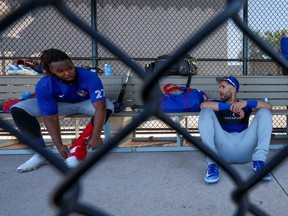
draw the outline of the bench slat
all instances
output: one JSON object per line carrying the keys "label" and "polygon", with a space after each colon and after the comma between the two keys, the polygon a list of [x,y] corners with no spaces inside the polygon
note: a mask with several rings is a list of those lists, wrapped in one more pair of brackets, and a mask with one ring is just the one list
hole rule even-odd
{"label": "bench slat", "polygon": [[38,75],[34,76],[13,76],[10,75],[6,76],[1,76],[0,79],[0,87],[1,85],[14,84],[33,84],[35,85],[42,76]]}

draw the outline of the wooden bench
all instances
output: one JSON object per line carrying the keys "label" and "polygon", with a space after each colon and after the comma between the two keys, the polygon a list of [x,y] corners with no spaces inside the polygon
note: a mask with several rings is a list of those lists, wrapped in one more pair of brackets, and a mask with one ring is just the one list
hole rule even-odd
{"label": "wooden bench", "polygon": [[[272,111],[274,123],[273,133],[271,143],[278,144],[287,144],[287,133],[288,79],[284,76],[237,76],[240,83],[240,90],[238,94],[239,99],[257,99],[268,98],[273,107]],[[196,149],[190,145],[185,145],[185,140],[170,127],[162,126],[149,126],[144,127],[138,127],[133,134],[127,136],[127,142],[131,141],[166,141],[173,140],[177,142],[176,146],[156,147],[140,147],[121,148],[121,151],[148,151],[191,150]],[[110,122],[104,126],[105,138],[109,138],[120,129],[139,114],[131,109],[131,106],[135,104],[139,105],[143,104],[141,97],[141,93],[143,86],[143,81],[135,76],[129,78],[124,99],[126,110],[115,114],[110,118]],[[0,83],[0,101],[4,101],[8,98],[16,98],[24,92],[34,92],[35,85],[40,78],[39,76],[1,76]],[[192,76],[191,87],[204,91],[209,99],[219,98],[218,85],[215,80],[216,76]],[[199,137],[199,133],[197,125],[198,112],[191,112],[187,113],[166,113],[177,122],[182,125],[184,120],[184,127],[190,132]],[[126,77],[124,76],[101,76],[107,97],[112,100],[117,99],[122,85]],[[63,118],[72,120],[74,126],[69,130],[63,130],[63,135],[73,134],[77,137],[85,125],[81,125],[80,121],[83,117],[89,119],[89,117],[81,115],[73,115],[75,116],[63,117]],[[188,77],[174,76],[170,76],[161,79],[159,82],[161,88],[167,83],[172,83],[178,85],[185,85]],[[1,113],[0,117],[8,120],[12,120],[10,113]],[[189,126],[189,118],[194,117],[196,121],[193,126]],[[152,118],[151,122],[158,121]],[[47,130],[42,132],[47,135]]]}

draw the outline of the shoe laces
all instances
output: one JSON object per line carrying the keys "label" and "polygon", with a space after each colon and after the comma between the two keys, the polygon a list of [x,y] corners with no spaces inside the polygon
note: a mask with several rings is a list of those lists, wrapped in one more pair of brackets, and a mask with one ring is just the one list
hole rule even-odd
{"label": "shoe laces", "polygon": [[209,175],[214,174],[218,174],[219,170],[219,168],[217,164],[211,164],[209,165],[208,166],[208,173]]}
{"label": "shoe laces", "polygon": [[41,158],[41,155],[37,153],[34,153],[30,159],[31,160],[33,160]]}

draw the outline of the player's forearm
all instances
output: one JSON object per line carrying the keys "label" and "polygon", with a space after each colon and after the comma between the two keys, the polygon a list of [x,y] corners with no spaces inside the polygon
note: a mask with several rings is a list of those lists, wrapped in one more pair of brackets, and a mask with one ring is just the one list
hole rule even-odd
{"label": "player's forearm", "polygon": [[53,141],[53,142],[57,148],[61,147],[63,145],[61,135],[59,120],[58,115],[54,115],[50,116],[43,116],[44,122],[51,137]]}
{"label": "player's forearm", "polygon": [[101,135],[101,134],[105,120],[106,116],[106,109],[99,110],[99,109],[95,112],[94,117],[94,126],[92,135],[91,140],[96,139],[98,139]]}
{"label": "player's forearm", "polygon": [[265,108],[271,110],[272,110],[272,105],[269,103],[258,100],[257,103],[257,107],[256,105],[255,109]]}
{"label": "player's forearm", "polygon": [[214,111],[218,111],[219,109],[219,104],[218,102],[210,101],[204,101],[206,102],[202,102],[200,106],[201,109],[208,108],[210,108],[214,110]]}

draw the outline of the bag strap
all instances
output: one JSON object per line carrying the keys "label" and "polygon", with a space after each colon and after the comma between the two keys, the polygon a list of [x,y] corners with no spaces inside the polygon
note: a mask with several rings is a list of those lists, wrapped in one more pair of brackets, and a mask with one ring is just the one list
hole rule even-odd
{"label": "bag strap", "polygon": [[190,71],[188,75],[187,84],[186,82],[186,87],[189,88],[191,83],[192,76],[192,72]]}
{"label": "bag strap", "polygon": [[174,84],[170,83],[166,84],[165,84],[163,88],[163,90],[165,93],[169,93],[169,94],[174,91],[179,90],[181,90],[180,87]]}
{"label": "bag strap", "polygon": [[166,93],[170,94],[174,91],[184,91],[188,90],[186,91],[190,92],[194,89],[188,87],[180,86],[174,85],[176,84],[169,83],[167,84],[165,84],[163,88],[163,91]]}
{"label": "bag strap", "polygon": [[189,55],[189,58],[186,58],[189,63],[190,69],[188,75],[187,84],[186,82],[186,87],[189,88],[191,83],[193,71],[194,69],[197,70],[197,67],[194,63],[194,62],[196,59]]}

